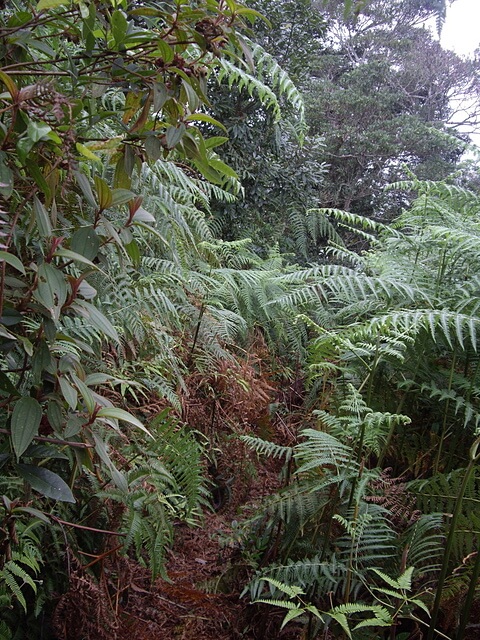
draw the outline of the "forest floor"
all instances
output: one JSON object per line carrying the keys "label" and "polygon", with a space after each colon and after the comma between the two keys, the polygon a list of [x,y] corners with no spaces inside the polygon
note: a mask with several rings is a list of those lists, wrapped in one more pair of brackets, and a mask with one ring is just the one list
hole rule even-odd
{"label": "forest floor", "polygon": [[[150,572],[135,561],[117,553],[117,540],[113,536],[101,565],[96,567],[96,580],[71,556],[69,574],[70,590],[59,598],[53,617],[54,639],[59,640],[188,640],[297,640],[300,636],[300,626],[292,624],[280,631],[283,613],[267,605],[252,605],[248,594],[241,595],[253,572],[238,532],[242,522],[258,510],[264,498],[275,493],[281,486],[282,461],[262,458],[248,449],[237,437],[243,433],[252,433],[251,424],[257,422],[257,432],[271,440],[289,446],[295,438],[294,431],[280,421],[274,424],[269,420],[265,421],[265,410],[271,400],[271,388],[266,381],[251,380],[249,397],[241,398],[239,390],[227,385],[228,395],[220,408],[224,418],[241,414],[235,425],[224,419],[214,435],[219,445],[216,471],[228,478],[228,493],[215,508],[206,509],[197,527],[180,524],[175,525],[174,544],[166,558],[166,578],[157,578],[152,584]],[[195,393],[197,402],[191,399],[188,407],[190,424],[203,425],[202,431],[207,438],[214,437],[207,432],[210,423],[208,403]],[[218,502],[212,490],[212,503]]]}
{"label": "forest floor", "polygon": [[105,579],[98,584],[88,579],[85,571],[72,567],[69,592],[62,597],[54,615],[55,637],[67,640],[228,640],[297,640],[300,636],[299,627],[290,624],[283,632],[279,629],[283,615],[267,605],[252,605],[248,595],[240,596],[252,572],[242,555],[238,537],[235,533],[237,523],[252,513],[259,505],[263,498],[280,486],[279,461],[257,461],[257,466],[246,484],[244,478],[232,483],[229,501],[217,511],[207,512],[198,528],[181,524],[177,526],[174,545],[169,554],[166,566],[168,579],[158,578],[152,585],[150,572],[133,561],[114,553],[106,559],[102,572]]}

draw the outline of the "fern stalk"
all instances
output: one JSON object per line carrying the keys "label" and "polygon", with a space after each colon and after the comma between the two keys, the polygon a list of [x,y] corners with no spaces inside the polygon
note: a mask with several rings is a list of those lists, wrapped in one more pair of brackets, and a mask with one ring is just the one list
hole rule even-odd
{"label": "fern stalk", "polygon": [[[435,461],[434,468],[434,472],[438,473],[439,466],[444,442],[446,436],[448,415],[448,411],[450,402],[450,398],[447,398],[443,415],[441,436],[439,445]],[[450,369],[450,373],[448,387],[448,392],[452,391],[453,378],[455,370],[456,360],[456,349],[453,353],[453,355]]]}
{"label": "fern stalk", "polygon": [[443,588],[447,573],[449,561],[453,546],[457,523],[462,511],[463,498],[469,482],[475,470],[476,463],[480,458],[480,453],[478,449],[480,445],[480,438],[477,438],[472,445],[469,452],[470,460],[465,472],[461,487],[456,502],[446,543],[445,552],[443,558],[442,565],[438,581],[435,599],[432,611],[431,620],[428,634],[426,640],[433,640],[440,607]]}
{"label": "fern stalk", "polygon": [[477,549],[476,558],[471,577],[469,587],[464,605],[463,606],[458,628],[455,636],[455,640],[463,640],[467,623],[468,623],[472,606],[477,588],[477,583],[480,576],[480,535],[477,539]]}

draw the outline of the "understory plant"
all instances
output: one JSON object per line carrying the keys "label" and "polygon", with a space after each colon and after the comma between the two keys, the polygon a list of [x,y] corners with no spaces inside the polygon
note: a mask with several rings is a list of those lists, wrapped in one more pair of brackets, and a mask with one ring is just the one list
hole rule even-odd
{"label": "understory plant", "polygon": [[[475,445],[479,419],[478,404],[478,249],[480,201],[478,195],[451,184],[414,181],[393,186],[418,193],[412,205],[389,226],[337,210],[322,210],[328,221],[359,234],[371,247],[359,256],[334,243],[331,263],[281,275],[277,280],[287,291],[270,304],[297,310],[314,336],[310,343],[308,404],[318,426],[300,431],[303,441],[284,451],[251,436],[249,443],[261,454],[291,456],[289,481],[281,492],[271,497],[253,525],[266,533],[256,575],[248,587],[252,599],[262,598],[269,578],[288,588],[301,589],[311,607],[307,633],[313,638],[319,627],[316,612],[351,603],[372,606],[381,601],[381,576],[403,575],[410,566],[415,603],[408,606],[410,625],[420,625],[430,640],[448,634],[463,639],[478,592],[478,524],[475,493],[478,485],[478,458]],[[359,639],[368,631],[343,629]],[[278,598],[281,591],[270,587],[270,597]],[[307,611],[307,606],[288,605],[293,610]],[[402,622],[394,632],[400,635],[407,622]],[[460,616],[463,598],[468,609]],[[441,551],[446,539],[447,553]]]}
{"label": "understory plant", "polygon": [[[239,356],[234,347],[243,340],[253,322],[238,312],[248,280],[239,273],[260,263],[245,243],[222,243],[216,239],[209,222],[211,199],[233,201],[241,189],[236,173],[216,153],[227,139],[225,126],[212,116],[208,94],[217,85],[239,83],[280,119],[279,95],[301,108],[301,98],[286,73],[274,75],[264,82],[256,78],[251,50],[243,35],[260,14],[237,2],[178,3],[174,12],[171,3],[87,0],[80,2],[44,0],[34,3],[17,0],[2,8],[0,32],[0,365],[0,448],[1,484],[0,592],[6,617],[1,624],[13,634],[19,619],[31,621],[22,627],[34,638],[44,602],[57,594],[83,577],[91,585],[105,581],[104,562],[131,555],[151,570],[152,576],[164,575],[165,551],[172,541],[174,521],[197,524],[206,501],[201,438],[180,422],[186,375]],[[265,279],[266,266],[251,270],[250,286]],[[273,67],[274,62],[258,48],[254,59]],[[161,413],[172,406],[178,417]],[[65,598],[59,611],[69,606]]]}

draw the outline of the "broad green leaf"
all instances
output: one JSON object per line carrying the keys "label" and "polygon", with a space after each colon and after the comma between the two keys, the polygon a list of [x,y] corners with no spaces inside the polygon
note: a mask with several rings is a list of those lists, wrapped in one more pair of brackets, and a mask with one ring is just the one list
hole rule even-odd
{"label": "broad green leaf", "polygon": [[182,123],[177,127],[172,126],[167,129],[166,134],[166,144],[169,149],[173,149],[178,143],[182,138],[186,130],[186,126]]}
{"label": "broad green leaf", "polygon": [[49,400],[47,407],[47,418],[49,423],[55,432],[60,433],[62,429],[64,420],[63,412],[61,407],[56,400]]}
{"label": "broad green leaf", "polygon": [[207,114],[201,113],[195,113],[190,115],[185,118],[186,121],[199,121],[208,123],[227,132],[225,126],[220,122]]}
{"label": "broad green leaf", "polygon": [[27,135],[35,144],[47,136],[52,130],[50,126],[43,122],[38,122],[30,120],[27,127]]}
{"label": "broad green leaf", "polygon": [[80,171],[74,172],[77,183],[81,190],[84,196],[87,201],[92,207],[97,208],[97,204],[94,197],[90,184],[85,174]]}
{"label": "broad green leaf", "polygon": [[36,9],[38,12],[44,10],[54,8],[65,5],[70,4],[70,0],[40,0],[37,5]]}
{"label": "broad green leaf", "polygon": [[21,464],[17,464],[16,468],[19,474],[26,482],[30,484],[32,488],[48,498],[64,502],[75,503],[75,499],[69,487],[61,477],[47,469],[43,467],[38,467],[33,465]]}
{"label": "broad green leaf", "polygon": [[69,460],[69,456],[59,450],[55,447],[51,445],[43,444],[31,444],[28,448],[26,452],[25,457],[41,459],[50,459]]}
{"label": "broad green leaf", "polygon": [[13,446],[17,459],[23,454],[38,433],[42,415],[42,409],[38,401],[33,398],[28,396],[24,396],[17,401],[12,412],[11,423],[11,434]]}
{"label": "broad green leaf", "polygon": [[35,384],[40,384],[42,373],[47,370],[51,373],[53,373],[52,368],[52,358],[49,347],[44,339],[41,339],[37,344],[32,360],[32,373]]}
{"label": "broad green leaf", "polygon": [[34,292],[34,297],[49,310],[58,309],[65,303],[67,295],[67,284],[63,272],[48,263],[42,263],[38,268],[38,282],[36,290]]}
{"label": "broad green leaf", "polygon": [[90,386],[93,386],[107,383],[108,382],[116,380],[116,378],[108,374],[100,373],[93,373],[88,375],[85,379],[85,383]]}
{"label": "broad green leaf", "polygon": [[133,217],[133,221],[138,221],[146,223],[153,223],[156,221],[154,216],[143,208],[144,207],[138,207]]}
{"label": "broad green leaf", "polygon": [[194,112],[200,106],[200,101],[199,97],[191,85],[190,81],[184,80],[182,84],[182,87],[185,93],[186,101],[188,103],[188,107],[189,111]]}
{"label": "broad green leaf", "polygon": [[77,254],[79,254],[88,260],[91,261],[97,257],[100,245],[100,240],[93,226],[87,226],[83,227],[80,227],[73,235],[70,242],[70,249]]}
{"label": "broad green leaf", "polygon": [[13,193],[14,182],[12,170],[4,163],[4,159],[6,158],[6,154],[4,152],[0,152],[0,193],[7,201]]}
{"label": "broad green leaf", "polygon": [[[156,112],[160,111],[165,103],[169,96],[168,92],[164,83],[162,82],[155,82],[153,86],[153,107]],[[167,48],[170,50],[170,47]],[[173,57],[173,51],[172,54]]]}
{"label": "broad green leaf", "polygon": [[146,137],[145,144],[145,150],[150,161],[154,162],[162,158],[164,149],[158,137],[154,135]]}
{"label": "broad green leaf", "polygon": [[0,393],[6,395],[19,396],[19,391],[13,384],[7,374],[0,370]]}
{"label": "broad green leaf", "polygon": [[16,507],[14,510],[15,513],[26,513],[35,517],[39,519],[47,524],[51,524],[49,518],[41,511],[32,507]]}
{"label": "broad green leaf", "polygon": [[111,20],[111,25],[113,37],[117,46],[118,46],[124,43],[127,33],[128,23],[125,16],[123,12],[119,10],[115,10],[112,15]]}
{"label": "broad green leaf", "polygon": [[71,409],[74,410],[77,408],[78,398],[78,393],[76,389],[72,386],[65,376],[58,376],[58,380],[59,384],[62,394]]}
{"label": "broad green leaf", "polygon": [[5,262],[14,268],[18,271],[25,275],[25,271],[24,267],[22,263],[18,257],[6,251],[1,250],[0,253],[0,262],[4,261]]}
{"label": "broad green leaf", "polygon": [[237,173],[229,166],[218,158],[210,158],[209,161],[211,166],[216,170],[222,173],[226,176],[236,179],[239,178]]}
{"label": "broad green leaf", "polygon": [[71,414],[67,420],[64,432],[63,433],[63,437],[66,439],[76,436],[80,433],[85,423],[78,414]]}
{"label": "broad green leaf", "polygon": [[242,7],[241,5],[237,5],[235,9],[235,14],[241,15],[245,17],[253,24],[256,19],[260,19],[269,27],[267,28],[272,28],[271,23],[266,16],[255,10],[247,7]]}
{"label": "broad green leaf", "polygon": [[59,257],[63,257],[69,259],[67,260],[72,260],[77,261],[90,266],[96,270],[100,269],[92,261],[88,259],[84,256],[71,250],[62,248],[57,250],[54,255]]}
{"label": "broad green leaf", "polygon": [[110,418],[114,420],[121,420],[130,424],[142,430],[148,435],[153,438],[153,437],[150,433],[138,419],[126,411],[122,409],[115,407],[106,407],[99,410],[97,414],[98,418]]}
{"label": "broad green leaf", "polygon": [[44,206],[36,196],[34,196],[33,201],[33,209],[38,230],[41,237],[50,237],[52,234],[52,228],[49,214],[48,213]]}
{"label": "broad green leaf", "polygon": [[81,313],[82,316],[88,318],[93,326],[109,337],[118,342],[120,341],[117,331],[106,317],[93,305],[83,300],[77,300],[72,307]]}
{"label": "broad green leaf", "polygon": [[112,192],[106,181],[99,177],[100,176],[95,176],[94,179],[98,200],[99,205],[102,210],[110,207],[112,203]]}
{"label": "broad green leaf", "polygon": [[82,144],[77,142],[75,146],[77,150],[81,155],[90,160],[97,163],[102,163],[101,159],[95,154],[86,146]]}
{"label": "broad green leaf", "polygon": [[45,179],[41,169],[36,162],[31,160],[27,158],[25,161],[25,165],[28,172],[33,178],[38,186],[49,201],[51,197],[51,190],[49,185]]}
{"label": "broad green leaf", "polygon": [[214,136],[212,137],[204,140],[205,146],[207,149],[211,149],[221,145],[228,141],[228,137],[218,136]]}
{"label": "broad green leaf", "polygon": [[139,266],[141,258],[140,248],[138,244],[134,239],[129,243],[124,245],[128,255],[132,261],[135,266]]}
{"label": "broad green leaf", "polygon": [[126,493],[128,490],[128,483],[124,475],[116,468],[111,459],[106,444],[98,435],[94,433],[93,436],[95,444],[95,450],[101,459],[109,469],[113,480],[117,487]]}
{"label": "broad green leaf", "polygon": [[83,398],[86,407],[88,412],[92,414],[94,410],[96,405],[92,392],[86,384],[76,375],[72,373],[72,380]]}
{"label": "broad green leaf", "polygon": [[136,195],[131,191],[127,189],[117,188],[112,190],[112,201],[111,206],[118,206],[126,203],[133,199]]}
{"label": "broad green leaf", "polygon": [[0,71],[0,80],[4,83],[12,97],[16,97],[18,93],[18,89],[13,79],[6,73],[2,71]]}

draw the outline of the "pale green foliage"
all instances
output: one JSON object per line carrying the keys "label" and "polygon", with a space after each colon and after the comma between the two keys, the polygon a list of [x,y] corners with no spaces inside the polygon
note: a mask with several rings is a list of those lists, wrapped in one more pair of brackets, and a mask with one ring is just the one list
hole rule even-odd
{"label": "pale green foliage", "polygon": [[256,70],[255,76],[225,59],[219,61],[220,70],[218,74],[218,82],[227,81],[230,88],[235,84],[239,90],[245,89],[251,96],[255,94],[265,108],[272,111],[276,121],[280,120],[281,110],[278,97],[283,97],[289,106],[294,109],[296,117],[303,123],[304,117],[304,105],[302,96],[286,71],[277,63],[275,59],[258,44],[250,43],[251,51],[251,61]]}

